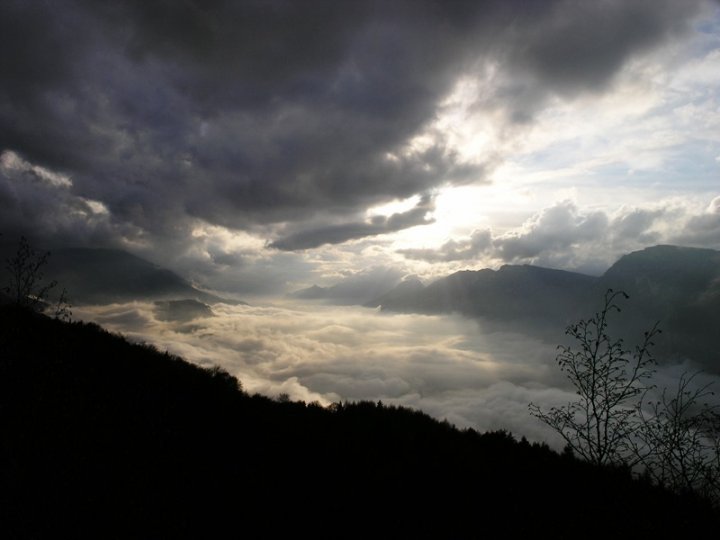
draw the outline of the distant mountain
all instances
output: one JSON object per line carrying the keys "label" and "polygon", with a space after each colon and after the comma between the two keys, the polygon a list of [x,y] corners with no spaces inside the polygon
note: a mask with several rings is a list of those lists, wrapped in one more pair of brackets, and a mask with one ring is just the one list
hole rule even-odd
{"label": "distant mountain", "polygon": [[598,284],[602,288],[612,287],[623,290],[642,299],[646,309],[655,313],[659,311],[665,314],[675,310],[679,304],[692,304],[710,301],[720,293],[720,252],[714,250],[662,245],[644,249],[623,256],[605,272]]}
{"label": "distant mountain", "polygon": [[611,288],[624,291],[630,295],[627,312],[632,316],[625,318],[622,330],[623,334],[637,333],[648,328],[657,321],[664,334],[657,340],[667,354],[686,356],[699,361],[715,370],[720,369],[720,358],[717,351],[717,332],[720,327],[720,252],[714,250],[663,245],[631,253],[620,258],[599,280],[597,289],[604,290]]}
{"label": "distant mountain", "polygon": [[69,248],[54,250],[48,260],[47,271],[47,278],[57,280],[60,286],[66,288],[71,301],[77,304],[104,303],[134,300],[172,300],[189,299],[208,304],[230,301],[200,290],[173,272],[124,251],[113,249]]}
{"label": "distant mountain", "polygon": [[613,316],[612,331],[632,344],[657,322],[664,333],[656,339],[658,355],[679,359],[690,358],[715,371],[720,370],[720,360],[717,356],[716,332],[720,325],[720,252],[714,250],[663,245],[652,247],[623,256],[600,277],[532,266],[504,266],[498,270],[462,271],[436,281],[425,287],[415,284],[411,287],[402,285],[364,305],[390,311],[424,313],[457,313],[514,328],[544,332],[553,328],[561,332],[568,323],[591,316],[601,307],[604,294],[608,289],[623,290],[631,297],[627,302],[622,302],[622,315]]}
{"label": "distant mountain", "polygon": [[532,321],[556,324],[569,320],[578,313],[596,282],[597,278],[577,273],[525,265],[521,266],[505,265],[498,270],[462,271],[436,281],[424,288],[419,282],[405,283],[365,305],[391,311],[430,313],[449,313],[454,312],[473,317],[480,317],[510,322]]}
{"label": "distant mountain", "polygon": [[392,269],[377,267],[347,276],[335,285],[327,287],[313,286],[293,292],[289,296],[293,298],[308,300],[321,300],[334,304],[344,305],[363,304],[392,290],[400,282],[401,274]]}
{"label": "distant mountain", "polygon": [[294,292],[290,294],[291,297],[299,299],[316,300],[327,299],[329,296],[329,288],[313,285],[313,286],[303,289]]}
{"label": "distant mountain", "polygon": [[365,303],[365,307],[374,307],[383,306],[388,305],[395,306],[395,311],[405,311],[404,306],[413,303],[415,299],[422,295],[425,288],[424,284],[418,278],[410,278],[403,281],[394,288],[377,298]]}
{"label": "distant mountain", "polygon": [[459,429],[417,411],[373,402],[337,403],[328,407],[246,394],[233,376],[217,368],[204,369],[146,345],[133,344],[92,324],[66,323],[26,311],[0,306],[0,519],[4,538],[223,538],[268,536],[293,537],[305,531],[318,538],[501,538],[505,537],[598,538],[695,538],[718,528],[718,514],[705,502],[689,494],[678,495],[631,476],[628,470],[596,467],[541,444],[518,441],[506,431],[483,433]]}

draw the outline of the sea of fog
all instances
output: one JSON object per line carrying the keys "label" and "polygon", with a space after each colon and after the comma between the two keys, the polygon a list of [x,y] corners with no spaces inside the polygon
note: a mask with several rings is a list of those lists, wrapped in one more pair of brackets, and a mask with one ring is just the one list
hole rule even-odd
{"label": "sea of fog", "polygon": [[[562,445],[558,437],[527,412],[530,401],[544,407],[565,404],[576,396],[556,365],[557,345],[524,334],[486,329],[479,322],[456,316],[437,316],[410,314],[392,314],[355,306],[332,306],[280,300],[260,305],[213,305],[214,316],[172,322],[158,316],[154,304],[137,302],[73,308],[74,319],[96,322],[110,331],[122,333],[132,341],[150,343],[202,366],[220,366],[239,379],[246,391],[273,396],[288,394],[291,399],[321,402],[371,400],[417,408],[459,426],[482,430],[506,429],[531,440],[543,440],[558,448]],[[664,366],[658,373],[660,380],[670,384],[688,365]]]}

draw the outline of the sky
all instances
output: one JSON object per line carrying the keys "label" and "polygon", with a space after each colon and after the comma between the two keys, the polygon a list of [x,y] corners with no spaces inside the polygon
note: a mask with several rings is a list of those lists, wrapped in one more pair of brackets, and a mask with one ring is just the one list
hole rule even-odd
{"label": "sky", "polygon": [[[485,1],[176,1],[4,0],[0,8],[0,231],[8,239],[25,233],[35,245],[50,249],[67,246],[118,247],[172,269],[200,286],[264,304],[256,298],[278,297],[313,284],[328,286],[347,279],[385,283],[416,275],[426,282],[454,271],[526,263],[599,275],[624,253],[662,243],[720,249],[720,3],[711,0]],[[296,392],[331,400],[334,392],[316,379]],[[277,369],[252,385],[300,377],[295,371]],[[289,319],[305,312],[298,306],[279,308]],[[472,331],[457,328],[448,334],[468,336]],[[245,319],[272,320],[259,312]],[[341,315],[318,314],[326,323]]]}
{"label": "sky", "polygon": [[384,268],[429,279],[458,269],[529,263],[601,274],[620,254],[660,242],[720,248],[720,3],[694,0],[433,2],[137,1],[8,1],[0,6],[0,186],[0,228],[9,238],[21,231],[46,245],[117,246],[169,266],[207,287],[253,295],[289,291],[315,283],[323,286],[368,268]]}

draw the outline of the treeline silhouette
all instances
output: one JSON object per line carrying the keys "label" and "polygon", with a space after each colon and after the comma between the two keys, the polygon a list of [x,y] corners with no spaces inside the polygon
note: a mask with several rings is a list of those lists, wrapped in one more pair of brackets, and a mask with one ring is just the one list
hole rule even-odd
{"label": "treeline silhouette", "polygon": [[693,534],[718,527],[718,515],[701,498],[673,494],[616,468],[597,467],[501,431],[482,434],[472,430],[461,430],[414,410],[368,402],[336,404],[329,407],[247,394],[236,379],[220,369],[204,369],[146,345],[134,344],[95,325],[54,319],[14,306],[0,306],[0,535],[4,538],[176,538],[305,536],[343,538],[413,537],[468,538],[529,535],[559,538],[643,537]]}

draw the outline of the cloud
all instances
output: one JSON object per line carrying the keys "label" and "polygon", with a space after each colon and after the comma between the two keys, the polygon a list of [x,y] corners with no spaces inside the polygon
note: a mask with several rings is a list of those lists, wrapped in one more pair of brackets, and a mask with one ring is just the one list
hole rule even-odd
{"label": "cloud", "polygon": [[431,224],[435,221],[427,216],[435,209],[433,199],[426,194],[415,207],[405,212],[396,213],[389,216],[376,216],[367,221],[334,225],[293,233],[271,243],[269,247],[287,251],[315,248],[327,244],[336,244],[356,239],[399,231],[404,229],[421,225]]}
{"label": "cloud", "polygon": [[712,214],[720,214],[720,196],[718,196],[713,199],[708,206],[707,210],[707,213]]}
{"label": "cloud", "polygon": [[[546,440],[561,449],[562,443],[555,435],[528,413],[527,406],[531,401],[543,407],[562,405],[576,398],[574,391],[556,365],[556,338],[562,340],[562,329],[546,341],[514,332],[491,330],[461,317],[388,314],[356,307],[337,307],[291,303],[261,306],[230,306],[219,304],[213,306],[214,317],[198,319],[189,324],[161,319],[152,304],[134,303],[125,305],[87,306],[73,310],[76,317],[98,321],[111,330],[123,332],[133,340],[149,342],[201,365],[219,365],[240,379],[245,389],[271,396],[287,393],[291,398],[328,403],[340,400],[370,400],[419,408],[440,419],[446,419],[459,426],[486,430],[503,428],[535,440]],[[661,365],[657,380],[672,383],[680,372],[693,366]],[[708,375],[706,380],[720,382],[719,378]]]}
{"label": "cloud", "polygon": [[529,72],[543,85],[563,94],[585,91],[597,92],[603,90],[631,54],[653,46],[670,35],[686,30],[688,22],[687,6],[691,11],[697,9],[697,2],[681,5],[676,2],[655,2],[646,0],[629,3],[620,1],[600,2],[564,2],[547,16],[540,19],[540,25],[528,28],[523,40],[519,40],[510,54],[516,69]]}
{"label": "cloud", "polygon": [[[514,334],[484,331],[473,322],[457,317],[446,317],[382,314],[372,310],[354,307],[305,306],[299,303],[270,306],[230,306],[219,304],[213,306],[214,317],[194,320],[191,325],[163,318],[152,304],[135,303],[101,306],[83,306],[74,310],[74,317],[97,321],[110,330],[122,332],[134,340],[149,342],[201,365],[220,365],[241,380],[247,390],[273,396],[288,392],[291,398],[324,403],[340,400],[374,400],[420,407],[440,418],[446,418],[463,426],[491,429],[504,423],[522,433],[540,433],[533,419],[520,413],[542,385],[563,384],[553,368],[555,345]],[[508,407],[515,419],[503,414],[502,407]]]}
{"label": "cloud", "polygon": [[0,204],[4,210],[0,213],[0,229],[10,240],[22,234],[40,238],[44,248],[53,241],[57,243],[81,241],[86,244],[108,245],[126,236],[132,236],[133,230],[131,226],[114,222],[103,203],[72,194],[73,181],[68,176],[29,162],[11,151],[0,152]]}
{"label": "cloud", "polygon": [[[71,195],[103,204],[118,227],[105,231],[117,240],[131,231],[146,244],[183,245],[199,222],[276,238],[277,229],[306,231],[276,239],[276,247],[298,249],[398,230],[420,221],[408,215],[409,223],[341,222],[342,217],[361,215],[374,205],[429,192],[441,186],[485,181],[498,156],[462,156],[446,136],[431,127],[445,98],[461,77],[473,77],[494,65],[493,89],[477,96],[478,106],[505,109],[511,124],[520,118],[527,124],[550,97],[568,98],[602,91],[631,58],[681,33],[697,11],[698,2],[553,2],[539,4],[496,1],[489,2],[295,3],[210,1],[100,3],[68,0],[49,3],[4,2],[0,10],[0,47],[4,51],[0,71],[0,151],[11,151],[35,167],[72,179]],[[44,221],[62,220],[62,212],[56,209]],[[35,220],[21,220],[28,230],[40,226]],[[39,230],[46,237],[55,233],[48,223]],[[319,215],[325,216],[326,225],[314,230]],[[76,244],[88,242],[85,234],[78,234]]]}
{"label": "cloud", "polygon": [[716,197],[711,202],[705,212],[699,215],[693,216],[683,228],[676,232],[672,237],[672,241],[681,244],[702,247],[707,247],[716,249],[720,249],[720,197]]}
{"label": "cloud", "polygon": [[520,227],[498,234],[490,230],[475,231],[469,238],[453,239],[434,249],[402,249],[397,252],[409,259],[421,260],[435,263],[452,262],[478,263],[485,267],[504,263],[519,264],[532,264],[562,269],[580,270],[600,274],[623,254],[646,247],[663,243],[720,249],[720,214],[717,210],[716,197],[704,211],[697,206],[671,200],[659,201],[645,207],[622,207],[613,212],[581,209],[576,203],[568,200],[558,202],[538,212],[525,221]]}
{"label": "cloud", "polygon": [[477,230],[472,233],[470,238],[466,241],[449,240],[437,250],[429,249],[405,249],[397,251],[408,259],[422,260],[430,262],[440,262],[463,261],[473,260],[492,247],[492,235],[490,230]]}
{"label": "cloud", "polygon": [[5,151],[0,156],[0,167],[6,171],[11,172],[28,173],[35,178],[45,182],[52,186],[62,188],[68,188],[72,186],[72,181],[65,175],[56,173],[45,168],[29,163],[12,151]]}
{"label": "cloud", "polygon": [[540,212],[527,221],[520,231],[507,234],[495,240],[494,245],[497,256],[506,261],[513,261],[521,259],[531,259],[547,251],[554,250],[566,252],[568,248],[596,238],[608,227],[608,218],[603,212],[594,212],[584,215],[580,215],[575,204],[569,201],[563,201]]}

